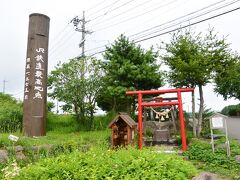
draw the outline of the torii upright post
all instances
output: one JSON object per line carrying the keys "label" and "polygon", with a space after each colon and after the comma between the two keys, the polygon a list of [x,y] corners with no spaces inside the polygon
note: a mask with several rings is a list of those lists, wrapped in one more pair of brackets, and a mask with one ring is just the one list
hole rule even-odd
{"label": "torii upright post", "polygon": [[50,20],[48,16],[41,14],[34,13],[29,16],[29,23],[27,53],[25,71],[24,99],[23,112],[23,129],[24,135],[29,136],[42,136],[46,135],[46,128],[47,92],[47,80],[48,58],[48,46],[49,28],[49,24]]}

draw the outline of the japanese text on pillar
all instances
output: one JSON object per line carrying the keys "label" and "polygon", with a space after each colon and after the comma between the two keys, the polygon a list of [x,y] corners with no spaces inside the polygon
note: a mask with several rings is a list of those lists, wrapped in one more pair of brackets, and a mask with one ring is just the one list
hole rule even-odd
{"label": "japanese text on pillar", "polygon": [[33,99],[42,99],[42,92],[44,91],[43,84],[44,69],[43,68],[44,64],[44,60],[43,55],[45,50],[43,49],[45,48],[38,48],[37,50],[36,48],[37,55],[35,57],[36,62],[35,67],[34,84],[34,94]]}
{"label": "japanese text on pillar", "polygon": [[30,74],[30,58],[27,58],[26,61],[26,69],[25,80],[24,95],[24,99],[27,100],[29,96],[29,88]]}

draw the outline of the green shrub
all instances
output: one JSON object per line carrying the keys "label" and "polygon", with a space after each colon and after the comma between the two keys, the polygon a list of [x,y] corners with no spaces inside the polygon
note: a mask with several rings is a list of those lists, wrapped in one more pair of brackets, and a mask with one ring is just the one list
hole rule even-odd
{"label": "green shrub", "polygon": [[79,130],[79,126],[77,122],[73,116],[68,114],[64,114],[58,115],[51,112],[48,112],[47,119],[47,131],[52,131],[64,133],[68,133],[75,132]]}
{"label": "green shrub", "polygon": [[222,109],[221,113],[228,116],[239,116],[240,114],[240,104],[236,104],[238,105],[231,105],[227,106]]}
{"label": "green shrub", "polygon": [[22,103],[19,102],[9,95],[1,93],[0,94],[0,105],[1,103],[0,110],[0,133],[10,133],[15,132],[22,129]]}
{"label": "green shrub", "polygon": [[64,155],[54,158],[45,159],[40,161],[34,165],[31,165],[22,169],[19,176],[15,177],[15,179],[86,179],[173,179],[171,180],[180,179],[189,179],[198,173],[192,164],[175,155],[168,155],[155,152],[148,149],[140,150],[128,148],[130,149],[121,149],[116,151],[112,150],[107,151],[98,149],[94,149],[85,153],[76,152],[68,155]]}
{"label": "green shrub", "polygon": [[[193,135],[191,131],[186,131],[186,142],[188,145],[191,141],[193,137]],[[182,145],[182,140],[180,132],[181,133],[180,131],[179,133],[176,137],[176,142],[178,145]]]}
{"label": "green shrub", "polygon": [[94,118],[93,125],[92,129],[95,130],[103,130],[109,127],[108,126],[108,125],[113,119],[116,115],[116,113],[114,112],[110,112],[112,111],[108,112],[106,115],[102,115],[96,116]]}
{"label": "green shrub", "polygon": [[202,162],[202,164],[200,164],[200,168],[204,169],[205,170],[219,173],[226,176],[240,176],[240,164],[236,161],[234,157],[235,153],[240,152],[240,147],[238,142],[238,146],[236,146],[236,142],[233,143],[233,146],[231,146],[232,150],[232,152],[234,152],[231,157],[227,157],[225,149],[219,148],[215,150],[215,153],[212,152],[211,144],[208,142],[203,141],[195,139],[190,146],[187,152],[185,153],[189,158],[191,160]]}

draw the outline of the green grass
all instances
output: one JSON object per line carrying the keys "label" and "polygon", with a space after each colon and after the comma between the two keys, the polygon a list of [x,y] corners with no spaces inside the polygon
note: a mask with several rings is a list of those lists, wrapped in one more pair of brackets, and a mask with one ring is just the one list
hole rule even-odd
{"label": "green grass", "polygon": [[47,132],[52,132],[52,131],[60,133],[69,133],[79,131],[80,126],[76,121],[76,120],[73,115],[65,114],[67,115],[59,115],[51,113],[48,113],[47,122]]}
{"label": "green grass", "polygon": [[[209,140],[204,140],[194,139],[185,155],[187,155],[190,161],[191,161],[195,164],[197,168],[204,171],[208,171],[219,174],[220,175],[224,177],[227,177],[231,179],[240,179],[240,163],[235,160],[235,155],[239,155],[240,151],[240,146],[239,142],[235,141],[230,141],[231,151],[231,156],[227,157],[225,148],[219,148],[215,150],[215,153],[212,152],[211,143],[210,145]],[[224,143],[224,139],[220,139],[218,143],[218,144],[223,143]]]}
{"label": "green grass", "polygon": [[[12,134],[19,137],[19,141],[13,144],[15,145],[32,146],[44,144],[61,144],[68,143],[72,142],[80,144],[101,144],[104,139],[108,139],[109,141],[110,135],[110,129],[107,129],[106,121],[104,120],[104,116],[100,116],[96,117],[96,122],[99,123],[102,121],[102,128],[98,127],[97,129],[102,129],[104,130],[95,131],[91,131],[90,133],[87,131],[80,131],[81,127],[80,126],[72,115],[58,115],[50,113],[48,114],[47,127],[47,132],[46,136],[36,137],[38,138],[32,138],[24,136],[23,135],[23,134],[19,132],[11,133]],[[1,133],[0,136],[0,148],[9,147],[7,146],[12,146],[12,142],[8,139],[8,135],[9,137],[10,133]],[[109,117],[107,117],[107,121],[109,121]]]}
{"label": "green grass", "polygon": [[[102,141],[110,139],[110,131],[108,130],[104,130],[102,131],[89,131],[91,132],[84,131],[69,133],[64,133],[52,131],[48,132],[46,136],[44,136],[36,138],[24,137],[26,136],[21,135],[21,133],[12,133],[15,135],[19,137],[19,141],[13,144],[16,145],[29,146],[33,146],[47,144],[62,144],[70,142],[72,142],[80,144],[92,144],[97,145],[102,143]],[[8,139],[9,134],[1,134],[0,137],[0,148],[11,146],[12,146],[12,142]]]}
{"label": "green grass", "polygon": [[[31,149],[32,146],[47,145],[54,145],[53,152],[47,152],[47,150],[40,150],[37,159],[36,154],[26,151],[32,159],[26,162],[17,162],[18,168],[23,168],[21,176],[17,178],[28,179],[42,179],[46,178],[59,179],[85,179],[103,179],[109,177],[109,179],[137,179],[146,177],[146,179],[155,179],[161,177],[160,179],[189,179],[198,172],[192,167],[191,163],[183,161],[181,156],[160,154],[156,153],[154,149],[145,149],[141,151],[133,148],[123,149],[116,151],[110,150],[110,142],[111,130],[106,127],[114,115],[101,116],[95,117],[94,123],[94,129],[99,131],[80,131],[81,127],[80,128],[72,115],[60,115],[48,114],[47,136],[35,138],[24,137],[20,132],[11,133],[19,137],[19,141],[13,144],[8,138],[9,133],[4,133],[0,134],[0,148],[8,148],[14,145],[20,145]],[[234,179],[240,178],[240,164],[234,160],[234,156],[240,154],[240,146],[238,141],[231,141],[231,157],[227,158],[225,150],[220,149],[213,155],[209,141],[193,139],[189,146],[189,150],[184,155],[188,156],[190,161],[200,170],[209,171]],[[0,171],[4,168],[10,168],[4,171],[8,171],[15,172],[14,156],[5,164],[0,164]],[[81,147],[86,145],[90,148],[86,151],[81,151]],[[224,140],[218,140],[218,143],[223,143]],[[0,173],[0,180],[4,174]],[[192,138],[189,135],[189,140]]]}
{"label": "green grass", "polygon": [[[55,131],[51,131],[47,133],[47,136],[36,138],[37,139],[22,136],[18,133],[13,133],[20,136],[19,141],[13,144],[7,139],[9,134],[1,134],[0,138],[1,148],[8,149],[9,159],[7,163],[1,164],[0,162],[0,171],[5,168],[9,168],[11,172],[15,169],[14,163],[15,161],[15,154],[12,145],[21,145],[24,149],[23,153],[27,156],[27,159],[23,161],[17,161],[18,165],[18,168],[20,168],[36,163],[40,160],[50,157],[57,157],[62,154],[64,154],[67,156],[74,152],[83,152],[88,151],[94,148],[102,149],[106,151],[110,146],[110,133],[108,129],[103,131],[90,131],[88,132],[84,131],[69,133],[63,133]],[[34,146],[39,146],[42,145],[37,152],[33,151],[32,148]],[[0,179],[3,179],[3,173],[0,173]],[[51,145],[51,149],[48,149],[49,145]]]}
{"label": "green grass", "polygon": [[53,158],[44,159],[33,165],[23,168],[20,173],[21,174],[14,179],[77,179],[162,179],[171,180],[190,179],[197,174],[197,171],[191,163],[183,160],[183,158],[176,155],[171,155],[154,152],[150,149],[139,150],[132,148],[106,151],[98,148],[95,148],[85,153],[76,152],[68,155],[63,155]]}

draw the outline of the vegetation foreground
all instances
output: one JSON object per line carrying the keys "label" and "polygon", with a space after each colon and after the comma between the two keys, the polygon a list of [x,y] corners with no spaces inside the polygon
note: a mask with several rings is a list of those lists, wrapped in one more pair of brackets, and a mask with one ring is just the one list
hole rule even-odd
{"label": "vegetation foreground", "polygon": [[[187,152],[182,155],[174,154],[166,154],[159,151],[159,148],[151,147],[140,150],[134,147],[122,148],[114,150],[110,148],[110,131],[98,131],[67,133],[49,132],[47,137],[43,137],[38,139],[25,138],[21,141],[14,144],[24,146],[24,152],[28,154],[28,159],[15,161],[16,157],[12,155],[7,163],[0,166],[0,179],[191,179],[202,171],[207,171],[216,173],[226,179],[240,179],[240,164],[234,159],[234,155],[240,154],[239,142],[231,141],[231,148],[232,152],[231,157],[227,157],[224,149],[218,149],[214,155],[208,140],[203,140],[193,139]],[[32,154],[29,150],[31,146],[37,146],[47,144],[55,143],[52,149],[40,149],[37,154]],[[3,144],[9,147],[9,145],[2,141]],[[2,146],[1,149],[6,147]]]}
{"label": "vegetation foreground", "polygon": [[[45,150],[38,151],[39,154],[32,154],[28,152],[29,159],[22,161],[16,161],[14,156],[11,157],[6,165],[2,166],[0,178],[5,179],[190,179],[197,174],[196,168],[189,162],[183,159],[183,157],[176,155],[159,153],[153,148],[139,150],[135,147],[121,148],[113,151],[110,147],[110,131],[104,131],[84,132],[80,131],[75,133],[67,133],[49,132],[48,140],[44,137],[37,139],[26,138],[22,137],[24,140],[18,142],[14,145],[21,145],[27,147],[44,144],[54,142],[54,152]],[[86,146],[90,148],[84,150],[80,147]],[[1,142],[8,146],[10,146],[6,142]],[[59,140],[51,141],[55,138]]]}
{"label": "vegetation foreground", "polygon": [[110,150],[107,151],[100,149],[93,149],[85,153],[78,152],[68,155],[64,155],[54,158],[44,159],[33,165],[26,167],[21,170],[20,175],[15,179],[188,179],[197,174],[196,168],[189,162],[185,161],[180,157],[176,155],[172,155],[160,154],[149,149],[139,150],[132,148],[128,149]]}
{"label": "vegetation foreground", "polygon": [[[15,143],[8,140],[9,133],[2,133],[0,137],[0,149],[6,149],[10,157],[6,163],[0,163],[0,179],[190,179],[198,174],[202,171],[207,171],[215,173],[227,179],[240,179],[240,164],[235,160],[235,156],[240,154],[240,149],[239,142],[235,141],[230,141],[231,149],[231,157],[227,157],[225,149],[218,149],[214,155],[212,152],[209,140],[197,139],[189,139],[190,142],[188,151],[182,155],[159,153],[159,148],[151,147],[141,150],[134,147],[122,148],[113,151],[110,146],[110,130],[92,131],[86,131],[80,130],[77,123],[72,116],[57,116],[49,113],[48,120],[48,131],[47,136],[36,138],[28,138],[23,136],[18,132],[12,134],[19,136],[19,140]],[[112,115],[107,118],[102,117],[98,117],[94,126],[97,129],[102,129],[99,127],[106,127],[112,117]],[[26,159],[17,160],[14,150],[15,146],[22,146]],[[37,152],[32,151],[33,147],[40,147]],[[224,143],[224,139],[217,140],[220,145]],[[99,125],[98,121],[103,123]]]}

